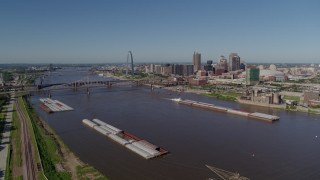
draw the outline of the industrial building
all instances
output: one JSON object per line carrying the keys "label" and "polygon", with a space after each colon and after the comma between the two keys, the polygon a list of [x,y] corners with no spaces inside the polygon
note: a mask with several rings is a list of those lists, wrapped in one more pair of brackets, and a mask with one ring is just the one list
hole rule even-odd
{"label": "industrial building", "polygon": [[260,70],[260,80],[263,81],[283,81],[287,80],[287,78],[284,73],[279,71],[273,70],[267,70],[263,69],[265,70]]}

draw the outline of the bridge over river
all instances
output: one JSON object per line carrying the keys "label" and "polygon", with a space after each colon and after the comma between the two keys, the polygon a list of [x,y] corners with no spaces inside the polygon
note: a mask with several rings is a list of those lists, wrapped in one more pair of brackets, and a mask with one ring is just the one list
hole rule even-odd
{"label": "bridge over river", "polygon": [[140,86],[145,84],[148,82],[145,80],[102,80],[104,81],[98,80],[90,80],[92,81],[78,80],[80,81],[76,81],[69,83],[62,83],[44,84],[36,85],[36,88],[39,90],[51,90],[68,89],[73,88],[71,89],[86,88],[103,87],[107,87],[109,88],[113,86]]}

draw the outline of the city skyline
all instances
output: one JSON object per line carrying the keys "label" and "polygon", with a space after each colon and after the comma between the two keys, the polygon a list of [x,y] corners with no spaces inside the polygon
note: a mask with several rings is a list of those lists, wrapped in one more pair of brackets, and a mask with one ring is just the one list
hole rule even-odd
{"label": "city skyline", "polygon": [[79,1],[56,1],[52,2],[36,1],[0,1],[0,21],[2,25],[0,32],[0,63],[121,63],[126,61],[127,52],[131,50],[136,62],[192,62],[191,54],[195,51],[201,53],[202,61],[211,60],[216,63],[221,55],[227,56],[232,52],[238,52],[242,60],[251,63],[262,63],[266,62],[277,63],[319,63],[320,54],[318,48],[320,24],[318,20],[320,13],[317,8],[320,2],[314,0],[302,1],[279,1],[258,2],[250,0],[240,2],[236,1],[152,1],[139,1],[135,2],[127,1],[97,1],[93,2]]}

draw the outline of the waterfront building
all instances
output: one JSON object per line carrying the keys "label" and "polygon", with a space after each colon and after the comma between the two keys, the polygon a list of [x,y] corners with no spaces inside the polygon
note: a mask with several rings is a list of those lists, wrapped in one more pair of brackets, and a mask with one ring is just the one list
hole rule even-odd
{"label": "waterfront building", "polygon": [[161,74],[166,76],[170,76],[172,73],[172,69],[173,69],[171,65],[170,64],[166,64],[162,66],[161,67]]}
{"label": "waterfront building", "polygon": [[207,84],[207,79],[205,78],[201,79],[197,78],[189,78],[188,81],[189,85],[201,86]]}
{"label": "waterfront building", "polygon": [[260,80],[265,81],[283,81],[287,80],[287,76],[282,72],[273,70],[260,70]]}
{"label": "waterfront building", "polygon": [[216,65],[214,71],[215,69],[214,74],[218,76],[223,74],[224,72],[225,74],[225,67],[222,67],[218,65]]}
{"label": "waterfront building", "polygon": [[194,66],[192,65],[183,65],[183,75],[185,76],[189,76],[194,74]]}
{"label": "waterfront building", "polygon": [[151,73],[150,68],[150,66],[146,65],[145,68],[144,72],[147,73]]}
{"label": "waterfront building", "polygon": [[161,74],[161,65],[154,65],[154,73],[157,74]]}
{"label": "waterfront building", "polygon": [[193,60],[194,72],[199,71],[197,70],[201,70],[201,54],[197,52],[194,52],[193,56]]}
{"label": "waterfront building", "polygon": [[246,85],[255,85],[259,83],[260,71],[260,69],[255,67],[256,66],[248,66],[246,69]]}
{"label": "waterfront building", "polygon": [[228,70],[231,71],[235,71],[240,69],[240,58],[237,53],[231,53],[229,56],[229,65]]}
{"label": "waterfront building", "polygon": [[155,65],[154,64],[150,64],[149,72],[152,73],[156,72],[155,71]]}
{"label": "waterfront building", "polygon": [[199,70],[197,73],[197,77],[201,78],[206,77],[206,71],[202,70]]}
{"label": "waterfront building", "polygon": [[173,66],[173,73],[171,74],[178,75],[182,76],[184,73],[183,74],[184,66],[185,65],[175,64]]}

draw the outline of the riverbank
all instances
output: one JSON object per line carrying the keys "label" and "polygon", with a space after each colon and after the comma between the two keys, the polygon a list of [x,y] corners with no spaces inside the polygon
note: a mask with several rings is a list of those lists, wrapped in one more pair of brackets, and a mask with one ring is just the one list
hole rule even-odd
{"label": "riverbank", "polygon": [[182,86],[176,86],[172,87],[161,87],[164,89],[169,90],[175,92],[182,92],[193,93],[210,97],[216,98],[221,100],[232,101],[242,104],[264,107],[269,108],[275,108],[285,110],[287,111],[300,112],[312,114],[320,114],[320,109],[311,108],[307,108],[298,106],[297,108],[287,108],[287,105],[285,104],[279,104],[281,105],[273,104],[267,104],[254,102],[246,100],[242,100],[238,97],[236,97],[233,95],[228,95],[228,92],[225,96],[223,93],[212,93],[205,91],[207,90],[196,89],[186,88]]}
{"label": "riverbank", "polygon": [[237,99],[236,103],[237,102],[241,104],[245,104],[264,107],[274,108],[281,109],[285,110],[286,106],[285,104],[280,105],[272,104],[268,104],[258,103],[246,100]]}
{"label": "riverbank", "polygon": [[39,151],[43,168],[45,174],[48,179],[99,179],[106,180],[108,179],[95,169],[88,165],[83,162],[77,157],[74,154],[64,143],[61,139],[56,133],[38,114],[33,108],[28,98],[24,97],[24,102],[26,105],[28,113],[30,117],[36,138]]}
{"label": "riverbank", "polygon": [[210,93],[205,93],[201,94],[209,97],[214,97],[218,99],[230,101],[237,101],[237,95],[234,93],[221,93],[214,92]]}
{"label": "riverbank", "polygon": [[[189,93],[193,93],[210,97],[216,98],[221,100],[232,101],[242,104],[271,108],[275,108],[290,111],[301,112],[313,114],[320,114],[320,109],[306,108],[302,107],[294,108],[286,108],[286,104],[276,105],[278,104],[268,104],[260,103],[244,100],[242,100],[233,93],[222,93],[208,92],[207,90],[191,88],[187,88],[186,86],[178,86],[166,87],[158,85],[152,85],[155,88],[162,88],[173,92],[180,93],[185,92]],[[116,79],[122,80],[126,80],[127,78],[123,76],[115,76],[111,74],[107,74],[107,77],[110,77]],[[145,86],[151,87],[151,85],[152,84],[145,84]]]}

